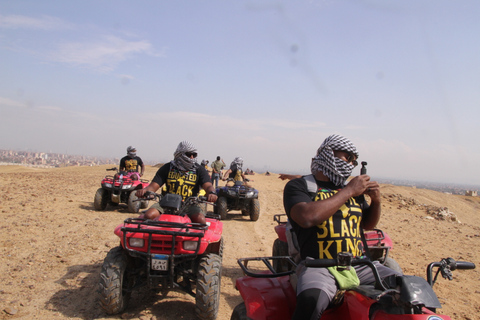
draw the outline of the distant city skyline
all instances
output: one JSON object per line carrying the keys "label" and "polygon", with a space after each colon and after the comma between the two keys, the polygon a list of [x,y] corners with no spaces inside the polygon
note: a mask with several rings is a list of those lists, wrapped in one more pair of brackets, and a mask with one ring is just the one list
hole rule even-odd
{"label": "distant city skyline", "polygon": [[[10,153],[21,154],[25,153],[30,154],[34,154],[39,156],[43,155],[47,155],[45,162],[35,162],[34,159],[23,159],[24,161],[18,163],[10,162],[10,163],[22,165],[44,166],[53,167],[77,165],[85,166],[111,164],[117,166],[119,165],[120,158],[113,158],[99,157],[91,155],[81,155],[67,154],[28,150],[0,150],[0,165],[2,165],[9,160],[5,155]],[[476,191],[480,191],[480,185],[459,184],[455,183],[425,181],[377,177],[373,175],[372,179],[378,180],[381,184],[389,184],[421,188],[450,193],[464,195],[466,191],[472,190]],[[159,164],[159,162],[144,161],[146,165],[153,166]],[[253,172],[264,173],[266,171],[261,171],[252,167]],[[54,162],[60,155],[63,161]],[[270,173],[293,173],[291,172],[272,172]],[[292,172],[298,174],[308,174],[308,172],[302,173]],[[49,153],[53,156],[48,157]]]}

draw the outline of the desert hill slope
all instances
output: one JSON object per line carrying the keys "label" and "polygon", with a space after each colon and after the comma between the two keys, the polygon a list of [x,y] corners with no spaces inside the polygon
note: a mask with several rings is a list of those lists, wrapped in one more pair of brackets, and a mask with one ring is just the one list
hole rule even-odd
{"label": "desert hill slope", "polygon": [[[0,166],[0,257],[0,319],[102,319],[121,318],[144,319],[194,319],[194,299],[180,292],[171,292],[165,298],[143,289],[133,294],[130,307],[125,314],[110,318],[95,305],[95,296],[101,264],[108,251],[118,245],[118,239],[112,232],[125,218],[137,216],[127,211],[126,206],[110,207],[104,212],[96,212],[93,207],[93,197],[109,166],[91,167],[71,167],[55,169],[26,168],[17,166]],[[474,262],[480,267],[480,198],[445,194],[434,191],[389,185],[382,185],[383,203],[383,215],[378,227],[388,233],[395,243],[391,255],[402,267],[405,273],[424,277],[427,264],[447,257]],[[236,262],[236,258],[254,256],[269,256],[275,238],[273,214],[283,213],[282,193],[285,183],[275,174],[268,176],[257,174],[252,177],[252,185],[260,191],[261,216],[257,222],[252,222],[238,214],[232,214],[224,223],[225,249],[222,276],[221,303],[218,320],[229,319],[233,308],[242,300],[234,287],[236,278],[242,275]],[[442,312],[454,319],[480,320],[480,270],[455,271],[453,281],[439,279],[434,288],[443,306]],[[158,168],[148,167],[144,178],[151,179]],[[439,220],[439,212],[449,213],[456,219]]]}

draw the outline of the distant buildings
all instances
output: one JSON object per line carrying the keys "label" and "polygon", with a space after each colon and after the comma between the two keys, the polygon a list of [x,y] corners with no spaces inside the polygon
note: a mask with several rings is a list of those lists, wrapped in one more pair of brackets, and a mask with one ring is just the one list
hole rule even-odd
{"label": "distant buildings", "polygon": [[71,155],[52,153],[20,151],[6,150],[0,150],[0,164],[13,164],[40,167],[55,167],[78,166],[90,166],[108,164],[118,164],[120,159],[110,158],[105,158],[89,156]]}

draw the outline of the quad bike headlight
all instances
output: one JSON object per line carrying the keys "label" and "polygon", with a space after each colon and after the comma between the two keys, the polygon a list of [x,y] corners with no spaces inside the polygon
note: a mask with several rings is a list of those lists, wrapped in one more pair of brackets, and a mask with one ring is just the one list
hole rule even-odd
{"label": "quad bike headlight", "polygon": [[123,190],[128,189],[130,189],[132,185],[130,184],[126,185],[123,185],[122,188]]}
{"label": "quad bike headlight", "polygon": [[253,197],[255,193],[253,190],[252,191],[248,191],[246,194],[246,198],[247,197],[250,198],[248,197]]}
{"label": "quad bike headlight", "polygon": [[130,247],[136,247],[140,248],[144,246],[144,239],[140,238],[131,238],[130,237],[129,242]]}
{"label": "quad bike headlight", "polygon": [[197,241],[185,241],[184,240],[183,245],[184,250],[195,251],[197,249],[198,243]]}
{"label": "quad bike headlight", "polygon": [[112,187],[112,184],[110,183],[105,183],[105,185],[104,183],[105,187],[110,188]]}

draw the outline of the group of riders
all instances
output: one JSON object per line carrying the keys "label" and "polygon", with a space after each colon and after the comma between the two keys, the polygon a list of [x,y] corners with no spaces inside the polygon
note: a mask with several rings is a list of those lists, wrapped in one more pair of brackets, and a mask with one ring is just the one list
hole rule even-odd
{"label": "group of riders", "polygon": [[[377,225],[381,214],[381,198],[379,184],[365,174],[354,177],[347,182],[353,170],[358,164],[359,154],[354,144],[348,139],[340,135],[334,134],[326,138],[321,144],[311,162],[311,174],[306,176],[294,175],[280,175],[280,179],[288,179],[283,192],[284,207],[295,236],[300,257],[296,270],[297,278],[297,306],[292,319],[319,319],[334,297],[338,287],[338,272],[325,268],[306,268],[304,262],[308,259],[336,259],[339,253],[348,252],[356,256],[362,255],[363,249],[360,229],[371,230]],[[155,192],[164,185],[164,192],[182,195],[184,200],[188,197],[197,195],[203,189],[209,202],[216,202],[217,196],[212,180],[217,186],[220,179],[232,178],[236,180],[246,180],[242,170],[243,159],[238,157],[233,160],[228,170],[222,175],[225,164],[219,156],[211,165],[212,171],[211,177],[206,169],[208,161],[197,163],[197,148],[189,141],[181,141],[175,150],[173,160],[161,166],[148,186],[135,192],[136,196],[142,199],[147,191]],[[127,154],[120,162],[120,170],[126,171],[132,179],[139,179],[144,174],[145,166],[133,147],[127,147]],[[373,284],[375,279],[370,268],[363,266],[356,266],[351,268],[359,284]],[[205,223],[205,217],[197,204],[185,209],[193,222]],[[162,208],[157,204],[153,204],[142,216],[147,219],[154,219],[162,213]],[[396,271],[374,262],[382,279],[393,275],[397,275]],[[371,199],[368,203],[365,198],[365,194]]]}

